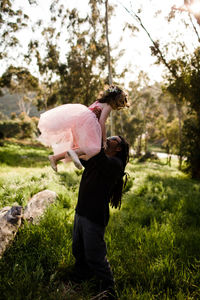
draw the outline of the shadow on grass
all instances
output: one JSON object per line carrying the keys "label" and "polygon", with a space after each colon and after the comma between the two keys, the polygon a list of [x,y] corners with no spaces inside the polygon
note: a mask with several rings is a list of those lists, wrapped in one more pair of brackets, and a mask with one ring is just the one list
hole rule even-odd
{"label": "shadow on grass", "polygon": [[142,185],[137,188],[133,193],[129,194],[124,203],[122,210],[126,212],[127,216],[135,216],[133,219],[141,226],[150,226],[154,219],[161,224],[169,221],[178,230],[195,229],[200,228],[200,197],[199,199],[200,191],[200,182],[191,179],[166,176],[148,175]]}
{"label": "shadow on grass", "polygon": [[[183,216],[182,222],[182,226],[189,226],[200,227],[200,217],[199,219],[200,211],[200,197],[199,199],[200,191],[200,181],[198,181],[186,178],[182,178],[166,176],[167,177],[161,177],[154,175],[149,175],[146,179],[144,185],[148,186],[149,184],[149,189],[147,192],[147,199],[151,200],[152,203],[158,201],[155,204],[155,208],[157,207],[175,214],[178,217],[179,214]],[[153,198],[150,196],[154,194]],[[149,191],[150,195],[148,195],[148,191]]]}
{"label": "shadow on grass", "polygon": [[8,166],[19,167],[23,167],[27,168],[32,167],[43,167],[49,164],[48,157],[48,151],[44,149],[41,149],[37,147],[35,149],[32,147],[26,146],[22,146],[24,147],[4,147],[0,149],[0,163]]}

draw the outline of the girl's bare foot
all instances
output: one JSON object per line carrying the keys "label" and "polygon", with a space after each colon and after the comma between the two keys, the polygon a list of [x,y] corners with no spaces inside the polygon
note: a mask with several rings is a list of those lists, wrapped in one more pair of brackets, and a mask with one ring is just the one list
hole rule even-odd
{"label": "girl's bare foot", "polygon": [[82,169],[82,165],[78,157],[78,156],[74,150],[68,150],[67,153],[70,158],[71,158],[75,165],[78,169]]}
{"label": "girl's bare foot", "polygon": [[53,155],[49,155],[48,158],[50,162],[52,168],[56,173],[57,171],[57,165]]}

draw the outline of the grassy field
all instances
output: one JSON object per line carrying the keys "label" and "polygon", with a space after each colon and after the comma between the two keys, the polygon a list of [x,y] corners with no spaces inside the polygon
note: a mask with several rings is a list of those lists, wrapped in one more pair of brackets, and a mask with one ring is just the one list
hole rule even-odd
{"label": "grassy field", "polygon": [[[130,175],[128,186],[124,192],[121,210],[111,210],[111,217],[106,233],[106,239],[108,251],[108,257],[113,270],[116,281],[116,289],[121,300],[142,299],[200,299],[200,182],[187,178],[184,174],[177,170],[177,161],[172,159],[172,167],[167,166],[164,161],[140,163],[133,159],[129,164],[127,170]],[[75,170],[72,164],[67,165],[59,164],[59,172],[55,173],[50,167],[46,157],[50,151],[38,145],[22,144],[6,142],[0,149],[0,207],[17,203],[24,206],[33,195],[42,190],[47,189],[55,191],[58,195],[56,203],[49,208],[39,225],[35,225],[24,223],[11,247],[6,251],[0,262],[0,299],[12,300],[25,299],[57,299],[75,300],[79,299],[88,300],[95,296],[91,282],[85,282],[80,285],[73,285],[64,279],[68,268],[73,265],[74,261],[71,250],[74,209],[76,204],[78,189],[82,171]]]}

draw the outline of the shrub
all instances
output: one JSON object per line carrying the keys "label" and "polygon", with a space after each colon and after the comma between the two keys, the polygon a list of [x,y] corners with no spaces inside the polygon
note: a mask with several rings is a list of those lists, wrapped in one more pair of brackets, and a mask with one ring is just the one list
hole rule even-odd
{"label": "shrub", "polygon": [[21,135],[21,128],[19,120],[5,120],[0,122],[0,135],[4,137],[4,138],[17,136]]}
{"label": "shrub", "polygon": [[27,115],[22,114],[18,117],[20,118],[16,118],[9,120],[4,120],[0,122],[0,136],[2,136],[2,138],[9,138],[13,137],[22,138],[29,138],[34,137],[37,131],[37,124],[35,120],[27,116]]}
{"label": "shrub", "polygon": [[21,131],[22,135],[21,136],[22,138],[26,138],[33,137],[34,134],[36,129],[35,126],[35,125],[31,120],[31,119],[27,120],[22,121],[20,125],[21,125]]}

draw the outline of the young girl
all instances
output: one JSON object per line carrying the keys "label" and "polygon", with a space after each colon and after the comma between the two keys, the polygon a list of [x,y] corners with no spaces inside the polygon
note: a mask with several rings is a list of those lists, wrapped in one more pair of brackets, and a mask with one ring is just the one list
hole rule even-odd
{"label": "young girl", "polygon": [[106,132],[105,123],[112,109],[117,110],[128,106],[127,95],[120,87],[112,85],[106,90],[100,98],[88,107],[81,104],[64,104],[41,114],[38,126],[41,133],[39,140],[44,144],[53,148],[54,154],[49,156],[49,159],[52,167],[57,173],[57,162],[65,158],[65,162],[72,160],[77,168],[81,169],[82,167],[79,157],[86,160],[99,153],[103,142],[103,147],[106,148]]}

